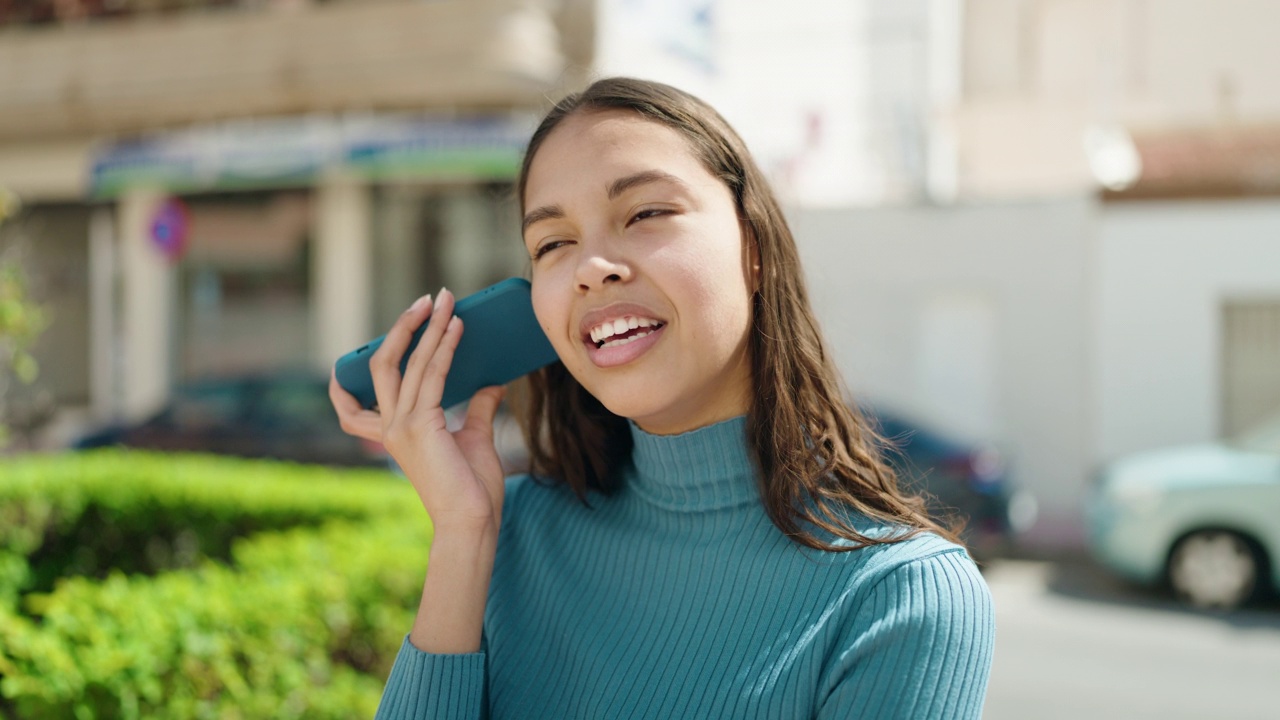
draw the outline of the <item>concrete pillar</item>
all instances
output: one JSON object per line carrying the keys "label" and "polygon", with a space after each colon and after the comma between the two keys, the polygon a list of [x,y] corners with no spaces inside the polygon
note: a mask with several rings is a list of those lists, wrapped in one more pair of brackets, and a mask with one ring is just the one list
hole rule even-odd
{"label": "concrete pillar", "polygon": [[125,419],[132,420],[144,418],[162,407],[168,399],[171,387],[172,308],[174,301],[174,269],[151,238],[150,225],[164,198],[159,192],[133,189],[119,198],[118,217],[122,288],[121,337],[122,349],[120,385],[120,408]]}
{"label": "concrete pillar", "polygon": [[374,285],[372,281],[372,233],[370,189],[367,185],[350,178],[335,175],[324,178],[316,187],[311,291],[314,346],[312,359],[315,369],[327,375],[335,360],[373,337],[372,316]]}
{"label": "concrete pillar", "polygon": [[378,278],[378,297],[374,298],[376,334],[385,332],[398,315],[421,295],[438,289],[427,284],[425,261],[427,255],[424,193],[422,187],[406,186],[390,186],[383,190],[378,210],[378,225],[376,274]]}
{"label": "concrete pillar", "polygon": [[89,226],[89,295],[90,329],[89,348],[90,356],[89,371],[90,409],[93,416],[99,421],[118,418],[121,413],[120,393],[121,385],[121,358],[120,335],[117,330],[119,319],[116,291],[116,282],[119,270],[119,256],[116,221],[113,212],[104,206],[93,210]]}
{"label": "concrete pillar", "polygon": [[464,295],[480,289],[492,282],[493,252],[493,210],[475,186],[463,186],[450,191],[445,195],[442,215],[443,255],[442,260],[444,274],[454,291]]}

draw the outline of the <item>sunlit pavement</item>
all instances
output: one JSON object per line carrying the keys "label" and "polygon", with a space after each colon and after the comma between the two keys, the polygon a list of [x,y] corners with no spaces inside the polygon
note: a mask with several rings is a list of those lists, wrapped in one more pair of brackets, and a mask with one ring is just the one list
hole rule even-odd
{"label": "sunlit pavement", "polygon": [[1263,608],[1216,614],[1187,611],[1158,592],[1132,587],[1115,579],[1086,561],[994,561],[985,572],[996,603],[997,627],[996,655],[984,716],[988,720],[1050,720],[1071,718],[1189,720],[1243,720],[1280,718],[1280,606],[1273,602]]}

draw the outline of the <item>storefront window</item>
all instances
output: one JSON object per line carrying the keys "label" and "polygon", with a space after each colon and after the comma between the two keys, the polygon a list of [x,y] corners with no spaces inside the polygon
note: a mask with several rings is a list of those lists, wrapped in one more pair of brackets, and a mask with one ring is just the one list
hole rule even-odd
{"label": "storefront window", "polygon": [[178,373],[180,380],[241,374],[287,371],[305,367],[310,353],[309,256],[311,229],[310,192],[286,191],[192,197],[186,200],[190,216],[190,235],[178,278],[181,313]]}

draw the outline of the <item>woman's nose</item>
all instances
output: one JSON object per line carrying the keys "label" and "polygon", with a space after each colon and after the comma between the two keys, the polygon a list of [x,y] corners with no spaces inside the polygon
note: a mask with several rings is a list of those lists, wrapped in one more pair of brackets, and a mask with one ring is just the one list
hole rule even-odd
{"label": "woman's nose", "polygon": [[583,256],[578,266],[577,271],[578,288],[580,292],[585,292],[595,289],[600,289],[611,283],[629,281],[632,276],[630,265],[621,259],[606,256],[601,253],[591,253]]}

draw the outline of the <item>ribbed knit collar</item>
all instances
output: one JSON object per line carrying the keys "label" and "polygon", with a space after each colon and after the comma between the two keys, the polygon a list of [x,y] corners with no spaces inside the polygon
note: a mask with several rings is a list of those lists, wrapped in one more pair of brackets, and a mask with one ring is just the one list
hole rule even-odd
{"label": "ribbed knit collar", "polygon": [[628,479],[630,487],[644,500],[669,510],[684,511],[706,511],[758,502],[759,494],[756,483],[756,472],[747,441],[745,416],[741,416],[677,435],[663,436],[649,434],[631,422],[630,428],[633,441],[633,470]]}

